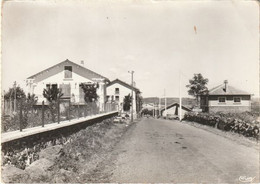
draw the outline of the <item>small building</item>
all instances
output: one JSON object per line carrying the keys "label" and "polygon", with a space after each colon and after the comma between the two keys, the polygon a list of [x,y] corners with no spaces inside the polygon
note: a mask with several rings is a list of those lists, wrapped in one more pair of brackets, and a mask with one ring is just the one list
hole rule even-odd
{"label": "small building", "polygon": [[26,91],[28,93],[35,94],[38,99],[38,104],[41,104],[44,100],[46,103],[46,99],[43,96],[43,90],[47,88],[60,88],[63,94],[62,99],[72,102],[72,103],[83,104],[85,103],[84,98],[84,93],[81,87],[80,88],[81,83],[98,83],[100,87],[96,90],[99,97],[99,100],[97,104],[99,106],[100,110],[104,110],[105,98],[105,93],[106,85],[109,81],[109,79],[88,69],[84,67],[84,63],[82,60],[81,65],[79,65],[67,59],[64,61],[31,76],[27,78],[26,83],[27,88]]}
{"label": "small building", "polygon": [[208,94],[200,96],[200,105],[203,112],[240,112],[251,111],[251,94],[249,93],[236,88],[229,85],[227,80],[225,80],[224,83],[208,91]]}
{"label": "small building", "polygon": [[[179,109],[180,111],[179,107],[180,107],[179,103],[174,103],[172,104],[171,104],[166,107],[166,111],[165,112],[165,108],[161,109],[161,112],[160,112],[163,117],[177,117],[179,114]],[[183,117],[185,113],[191,111],[191,109],[186,107],[182,105],[182,115]]]}
{"label": "small building", "polygon": [[147,104],[142,104],[142,109],[154,110],[152,109],[156,108],[153,106],[156,106],[152,103],[145,103]]}
{"label": "small building", "polygon": [[115,79],[107,85],[106,92],[106,100],[109,102],[115,102],[118,106],[118,110],[122,112],[123,112],[123,105],[125,96],[127,96],[130,94],[131,97],[132,90],[133,88],[133,111],[134,113],[138,113],[141,109],[141,105],[139,99],[141,93],[139,89],[135,87],[133,87],[125,82],[122,81],[118,79]]}

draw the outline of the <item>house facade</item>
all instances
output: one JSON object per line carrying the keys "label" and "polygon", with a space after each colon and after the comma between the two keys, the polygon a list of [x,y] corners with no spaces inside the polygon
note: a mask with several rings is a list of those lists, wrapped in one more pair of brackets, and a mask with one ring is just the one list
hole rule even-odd
{"label": "house facade", "polygon": [[81,66],[69,60],[66,60],[62,62],[44,70],[36,74],[31,76],[26,79],[26,85],[27,87],[26,92],[28,93],[35,94],[38,98],[38,104],[42,104],[42,101],[47,102],[43,95],[43,90],[47,88],[60,88],[63,94],[62,99],[66,99],[73,103],[81,104],[85,104],[84,97],[84,93],[81,87],[80,88],[81,83],[98,83],[99,87],[97,90],[97,93],[99,97],[98,105],[101,110],[104,109],[106,90],[106,84],[110,81],[106,78],[84,67],[83,61]]}
{"label": "house facade", "polygon": [[202,95],[200,101],[200,105],[203,112],[240,112],[251,111],[251,94],[236,88],[229,85],[228,86],[228,81],[224,81],[224,83],[210,90],[209,91],[207,95]]}
{"label": "house facade", "polygon": [[[117,105],[119,111],[122,112],[123,112],[123,105],[125,96],[131,95],[132,91],[132,86],[118,79],[115,79],[115,80],[111,82],[107,85],[106,92],[106,100],[109,102],[115,102]],[[140,90],[138,88],[134,87],[133,88],[133,112],[136,114],[141,108],[141,104],[139,104],[137,99],[140,94]]]}

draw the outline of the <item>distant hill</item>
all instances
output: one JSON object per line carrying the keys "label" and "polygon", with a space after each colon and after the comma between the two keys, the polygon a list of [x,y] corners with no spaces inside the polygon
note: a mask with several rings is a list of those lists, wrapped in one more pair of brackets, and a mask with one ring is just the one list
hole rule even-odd
{"label": "distant hill", "polygon": [[[191,108],[192,107],[195,105],[196,105],[196,99],[190,98],[182,98],[182,103],[183,105]],[[159,98],[157,97],[146,97],[148,98],[144,98],[143,101],[144,104],[152,103],[159,104]],[[174,103],[179,103],[179,98],[171,97],[173,98],[168,97],[167,99],[166,97],[167,105],[167,106]],[[163,98],[161,98],[161,104],[164,105],[165,103],[165,99]]]}

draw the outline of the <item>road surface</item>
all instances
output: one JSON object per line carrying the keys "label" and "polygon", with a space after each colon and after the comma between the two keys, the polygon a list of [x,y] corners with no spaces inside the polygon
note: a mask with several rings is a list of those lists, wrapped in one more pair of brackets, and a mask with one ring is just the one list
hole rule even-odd
{"label": "road surface", "polygon": [[115,149],[117,156],[114,162],[114,168],[110,181],[115,182],[167,182],[196,183],[200,182],[213,183],[237,183],[241,180],[253,180],[254,183],[259,182],[259,152],[256,148],[245,146],[233,141],[210,132],[185,124],[172,120],[164,120],[149,118],[145,118],[132,127],[122,139]]}

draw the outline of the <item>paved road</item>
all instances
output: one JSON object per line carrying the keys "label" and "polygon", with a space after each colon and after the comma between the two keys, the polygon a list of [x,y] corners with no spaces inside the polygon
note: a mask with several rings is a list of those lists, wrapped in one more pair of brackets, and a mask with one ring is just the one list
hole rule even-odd
{"label": "paved road", "polygon": [[239,183],[239,176],[255,177],[254,182],[259,182],[259,152],[254,148],[247,147],[212,133],[177,121],[157,120],[151,118],[144,119],[136,124],[125,136],[120,142],[116,149],[118,154],[111,182],[180,182],[193,183],[197,182],[218,183]]}

